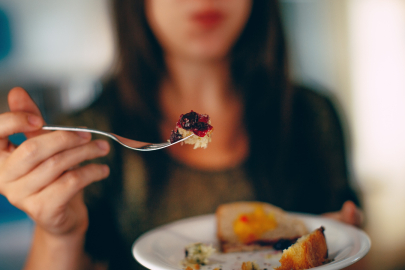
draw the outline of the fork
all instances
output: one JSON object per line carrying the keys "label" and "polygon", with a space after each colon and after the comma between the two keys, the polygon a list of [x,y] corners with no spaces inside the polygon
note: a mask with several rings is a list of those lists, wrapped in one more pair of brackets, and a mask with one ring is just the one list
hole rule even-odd
{"label": "fork", "polygon": [[170,141],[162,143],[154,143],[142,142],[122,137],[115,134],[94,129],[84,128],[80,127],[58,126],[54,126],[46,125],[41,128],[44,130],[58,130],[69,131],[88,132],[103,135],[108,137],[114,140],[119,143],[123,146],[130,149],[140,151],[152,151],[162,149],[173,145],[183,141],[189,138],[195,134],[190,135],[175,142],[171,143]]}

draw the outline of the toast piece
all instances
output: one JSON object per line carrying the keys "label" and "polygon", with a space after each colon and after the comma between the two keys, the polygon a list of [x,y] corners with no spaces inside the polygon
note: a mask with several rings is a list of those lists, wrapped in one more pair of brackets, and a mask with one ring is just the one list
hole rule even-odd
{"label": "toast piece", "polygon": [[324,228],[320,227],[309,234],[303,236],[297,240],[297,242],[284,251],[280,260],[281,266],[274,269],[276,270],[296,270],[307,269],[322,265],[328,256],[328,251],[326,241],[324,234]]}
{"label": "toast piece", "polygon": [[173,143],[181,139],[193,134],[195,135],[184,141],[184,143],[194,145],[194,149],[201,147],[202,148],[206,148],[209,142],[211,142],[211,137],[213,129],[209,116],[205,114],[199,114],[191,110],[189,113],[180,115],[180,117],[176,125],[176,129],[171,131],[170,142]]}
{"label": "toast piece", "polygon": [[308,233],[305,224],[300,220],[289,215],[280,208],[270,204],[259,202],[236,202],[234,203],[224,204],[218,207],[216,212],[217,226],[217,236],[220,243],[221,251],[225,253],[232,252],[260,250],[272,247],[280,241],[289,241],[294,242],[300,237]]}

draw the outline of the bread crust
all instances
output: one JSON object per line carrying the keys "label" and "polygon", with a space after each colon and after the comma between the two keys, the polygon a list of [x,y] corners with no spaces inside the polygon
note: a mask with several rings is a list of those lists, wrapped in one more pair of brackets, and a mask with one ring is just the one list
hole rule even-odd
{"label": "bread crust", "polygon": [[[248,251],[267,249],[273,246],[278,240],[283,239],[294,240],[308,233],[305,224],[300,220],[287,214],[287,213],[280,208],[270,204],[261,202],[233,202],[235,203],[224,204],[218,207],[216,212],[217,224],[217,236],[219,240],[222,252],[227,253],[231,252]],[[273,214],[277,222],[277,227],[262,234],[256,241],[248,243],[242,243],[238,238],[233,229],[233,224],[240,214],[253,212],[256,207],[260,207],[264,210],[266,214],[271,213]]]}
{"label": "bread crust", "polygon": [[326,241],[324,234],[324,228],[320,227],[308,235],[303,236],[302,238],[298,239],[296,243],[284,251],[280,260],[281,266],[274,269],[276,270],[296,270],[307,269],[322,265],[328,256],[328,251]]}

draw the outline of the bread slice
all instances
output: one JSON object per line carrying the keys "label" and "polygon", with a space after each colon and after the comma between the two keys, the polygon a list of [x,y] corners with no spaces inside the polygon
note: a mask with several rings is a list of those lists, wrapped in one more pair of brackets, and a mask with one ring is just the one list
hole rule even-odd
{"label": "bread slice", "polygon": [[322,265],[328,256],[328,251],[323,227],[320,227],[311,233],[303,236],[297,240],[297,242],[284,251],[280,260],[281,266],[274,269],[276,270],[296,270],[307,269]]}
{"label": "bread slice", "polygon": [[218,207],[216,212],[217,226],[217,235],[220,243],[221,251],[226,253],[230,252],[249,251],[258,250],[272,247],[273,245],[281,240],[289,240],[293,242],[300,237],[308,233],[305,224],[300,220],[291,216],[280,208],[267,203],[257,202],[236,202],[234,203],[224,204]]}

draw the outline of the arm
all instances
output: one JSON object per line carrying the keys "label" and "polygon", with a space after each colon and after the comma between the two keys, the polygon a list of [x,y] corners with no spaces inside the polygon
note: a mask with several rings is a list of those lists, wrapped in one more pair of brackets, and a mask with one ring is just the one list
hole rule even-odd
{"label": "arm", "polygon": [[89,260],[86,256],[83,249],[84,243],[84,234],[79,232],[66,235],[62,237],[53,235],[40,227],[36,226],[34,231],[33,242],[26,264],[25,269],[88,269],[85,265]]}
{"label": "arm", "polygon": [[[26,265],[26,269],[88,269],[91,264],[84,252],[84,238],[88,225],[88,213],[81,194],[82,189],[91,183],[107,177],[109,170],[108,166],[97,164],[90,164],[82,167],[78,166],[81,162],[106,155],[109,150],[108,144],[102,140],[91,141],[91,136],[87,133],[59,132],[45,132],[40,129],[44,122],[38,109],[25,91],[20,88],[16,88],[10,91],[9,98],[10,112],[0,115],[0,191],[13,205],[26,212],[35,222],[35,229],[32,247]],[[28,139],[17,148],[9,142],[8,136],[23,131]]]}
{"label": "arm", "polygon": [[324,216],[338,220],[342,222],[360,227],[363,222],[363,213],[357,205],[359,205],[358,198],[350,186],[349,181],[349,173],[347,168],[346,149],[346,144],[344,138],[343,128],[337,112],[330,100],[324,97],[325,102],[319,102],[319,116],[314,119],[318,119],[316,123],[318,127],[318,148],[314,147],[315,151],[320,154],[316,155],[322,160],[319,165],[324,168],[325,177],[330,182],[331,192],[336,194],[336,201],[341,200],[342,205],[339,211],[325,213]]}
{"label": "arm", "polygon": [[54,269],[67,270],[76,269],[99,270],[105,270],[109,268],[107,264],[93,262],[89,256],[84,251],[84,242],[85,238],[83,233],[66,235],[65,237],[56,237],[50,234],[39,227],[36,227],[34,231],[33,242],[24,270],[35,269]]}
{"label": "arm", "polygon": [[[301,88],[298,89],[295,104],[294,125],[294,153],[296,154],[293,163],[296,172],[293,172],[292,181],[296,181],[299,190],[303,190],[305,195],[302,199],[303,203],[300,210],[306,212],[312,211],[317,214],[330,212],[327,216],[333,218],[352,224],[360,225],[362,217],[361,212],[358,207],[359,203],[358,194],[355,193],[350,184],[350,176],[348,168],[345,139],[342,124],[333,103],[326,97],[309,89]],[[296,193],[301,196],[301,191]]]}

